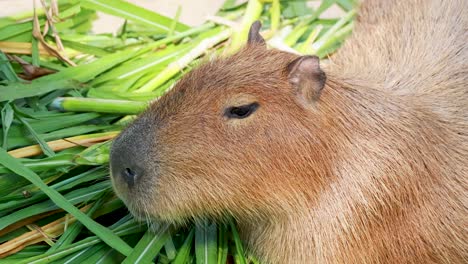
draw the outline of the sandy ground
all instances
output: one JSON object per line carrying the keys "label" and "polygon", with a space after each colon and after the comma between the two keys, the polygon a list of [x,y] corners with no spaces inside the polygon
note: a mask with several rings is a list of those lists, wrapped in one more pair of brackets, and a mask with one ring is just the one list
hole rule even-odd
{"label": "sandy ground", "polygon": [[[169,17],[174,17],[179,6],[182,8],[180,19],[183,22],[191,26],[199,25],[205,21],[207,16],[215,14],[225,0],[126,0],[128,1]],[[14,14],[27,11],[31,11],[33,7],[33,0],[0,0],[0,17],[8,16]],[[95,33],[108,32],[116,32],[123,22],[123,19],[108,15],[99,13],[99,18],[93,25],[93,30]],[[343,12],[336,6],[333,6],[320,17],[328,18],[340,16]],[[317,7],[320,3],[320,1],[309,1],[309,5],[312,7]],[[36,0],[39,7],[40,0]]]}

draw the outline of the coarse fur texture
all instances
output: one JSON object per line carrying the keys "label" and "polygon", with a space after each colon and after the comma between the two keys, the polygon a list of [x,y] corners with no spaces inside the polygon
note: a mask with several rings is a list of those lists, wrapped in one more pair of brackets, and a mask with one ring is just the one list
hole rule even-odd
{"label": "coarse fur texture", "polygon": [[[149,217],[180,224],[193,219],[208,217],[221,221],[230,215],[235,216],[247,248],[264,263],[468,263],[468,63],[468,0],[414,0],[398,1],[376,0],[362,3],[353,35],[323,69],[327,76],[327,81],[317,100],[304,100],[288,79],[288,65],[299,56],[275,50],[267,50],[262,44],[252,44],[230,57],[213,60],[188,73],[171,91],[156,102],[116,139],[111,152],[112,180],[116,191],[136,216]],[[245,119],[229,119],[223,114],[228,107],[248,104],[254,102],[259,104],[258,109]],[[123,181],[119,174],[120,163],[139,168],[134,184]]]}

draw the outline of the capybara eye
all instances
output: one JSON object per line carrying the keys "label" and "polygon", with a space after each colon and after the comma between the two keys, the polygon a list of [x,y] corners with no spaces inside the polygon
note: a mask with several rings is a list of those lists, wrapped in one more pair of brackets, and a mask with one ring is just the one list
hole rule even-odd
{"label": "capybara eye", "polygon": [[259,104],[255,102],[247,105],[238,106],[234,107],[230,107],[226,109],[225,116],[227,116],[229,118],[233,118],[242,119],[247,117],[251,115],[259,106]]}

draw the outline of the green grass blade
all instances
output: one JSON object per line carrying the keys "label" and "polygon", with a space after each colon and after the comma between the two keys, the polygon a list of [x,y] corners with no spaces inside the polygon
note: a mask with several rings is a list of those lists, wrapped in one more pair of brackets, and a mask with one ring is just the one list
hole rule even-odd
{"label": "green grass blade", "polygon": [[[1,218],[0,219],[0,230],[14,223],[35,215],[54,210],[59,208],[56,204],[49,200],[48,200],[13,212]],[[82,202],[89,201],[98,196],[102,195],[105,191],[110,190],[110,184],[105,182],[88,187],[75,190],[63,196],[70,204],[77,204]]]}
{"label": "green grass blade", "polygon": [[[190,262],[188,262],[190,255],[190,254],[192,247],[193,241],[195,234],[195,228],[192,228],[188,235],[183,244],[180,248],[176,257],[172,264],[185,264]],[[226,264],[226,261],[225,263],[222,264]]]}
{"label": "green grass blade", "polygon": [[234,241],[236,251],[234,256],[236,261],[236,263],[243,264],[247,264],[247,262],[245,258],[245,253],[243,249],[242,241],[241,240],[233,219],[229,219],[229,226],[230,226]]}
{"label": "green grass blade", "polygon": [[313,14],[311,19],[315,19],[319,17],[322,13],[333,5],[336,1],[337,0],[322,0],[319,7],[317,8]]}
{"label": "green grass blade", "polygon": [[51,149],[43,138],[37,133],[34,130],[28,122],[18,114],[15,114],[17,119],[24,125],[35,140],[39,145],[43,152],[45,154],[49,157],[51,157],[55,156],[55,152]]}
{"label": "green grass blade", "polygon": [[32,39],[31,43],[32,45],[32,65],[38,67],[40,66],[39,51],[39,44],[37,39],[33,36]]}
{"label": "green grass blade", "polygon": [[103,57],[90,63],[77,66],[78,67],[68,68],[57,73],[38,78],[29,83],[23,83],[17,82],[4,87],[0,86],[0,101],[11,100],[39,95],[59,89],[80,89],[80,83],[89,81],[101,73],[108,70],[121,63],[135,56],[136,52],[123,51],[108,55]]}
{"label": "green grass blade", "polygon": [[[93,236],[84,239],[80,241],[66,247],[56,252],[51,253],[47,253],[19,261],[16,262],[16,264],[47,264],[54,260],[60,259],[76,252],[97,244],[102,241],[99,237]],[[118,236],[122,236],[136,233],[144,231],[143,226],[139,225],[132,222],[127,222],[118,227],[113,230],[117,236],[120,239],[122,239]]]}
{"label": "green grass blade", "polygon": [[39,177],[38,175],[24,166],[19,161],[8,154],[4,149],[0,148],[0,163],[15,173],[24,177],[34,184],[50,197],[51,200],[69,213],[73,215],[84,225],[95,234],[101,238],[105,243],[114,248],[125,255],[129,255],[132,250],[125,242],[111,231],[93,220],[88,216],[77,208],[63,197],[60,193],[46,185]]}
{"label": "green grass blade", "polygon": [[11,263],[16,264],[19,260],[23,259],[42,254],[44,253],[48,246],[44,245],[31,245],[16,253],[0,260],[0,264]]}
{"label": "green grass blade", "polygon": [[117,114],[136,114],[140,113],[147,108],[148,104],[149,103],[124,100],[97,99],[93,98],[65,97],[57,97],[51,104],[51,108],[63,111],[84,112],[114,113]]}
{"label": "green grass blade", "polygon": [[346,11],[348,11],[355,7],[356,4],[354,0],[336,0],[337,4]]}
{"label": "green grass blade", "polygon": [[[42,192],[37,191],[35,186],[31,184],[22,188],[23,184],[16,181],[16,189],[18,193],[12,194],[6,196],[0,197],[0,212],[6,212],[18,210],[18,208],[33,204],[43,200],[48,197]],[[60,181],[50,186],[60,192],[66,191],[80,184],[93,182],[97,181],[102,179],[109,174],[107,170],[105,170],[101,167],[97,167],[74,176]],[[0,177],[0,188],[3,190],[7,189],[1,184],[8,183],[5,181],[10,179],[12,175],[8,175],[9,177],[7,179]],[[32,195],[26,199],[23,194],[22,191],[26,191]],[[21,178],[23,180],[27,182],[25,179]]]}
{"label": "green grass blade", "polygon": [[[52,157],[41,159],[22,159],[23,163],[22,165],[29,170],[36,172],[40,172],[52,169],[60,168],[62,171],[66,171],[70,166],[77,165],[73,161],[75,154],[64,153],[60,153]],[[0,174],[7,173],[11,172],[9,168],[0,162]]]}
{"label": "green grass blade", "polygon": [[111,53],[101,48],[97,47],[91,45],[83,44],[82,43],[70,40],[62,39],[62,44],[68,48],[69,48],[88,54],[90,54],[98,56],[105,56],[110,54]]}
{"label": "green grass blade", "polygon": [[[171,19],[167,17],[151,11],[141,7],[137,6],[125,1],[117,0],[83,0],[81,3],[83,7],[110,14],[116,16],[121,17],[128,20],[140,23],[153,28],[160,29],[166,32],[170,30],[170,27],[172,23]],[[181,23],[177,23],[176,27],[176,31],[181,32],[189,29],[189,27]]]}
{"label": "green grass blade", "polygon": [[8,59],[4,53],[0,51],[0,80],[4,79],[10,81],[14,82],[20,80],[13,69]]}
{"label": "green grass blade", "polygon": [[[78,236],[81,231],[83,227],[83,225],[79,222],[75,222],[72,226],[67,229],[47,252],[51,253],[71,244],[72,244],[73,240]],[[91,207],[91,208],[85,213],[91,217],[94,212],[103,204],[104,199],[98,199]]]}
{"label": "green grass blade", "polygon": [[101,250],[97,252],[93,255],[89,257],[86,261],[90,263],[99,264],[111,264],[120,263],[123,261],[124,257],[125,256],[123,256],[113,249],[107,246],[106,246],[101,249]]}
{"label": "green grass blade", "polygon": [[[28,122],[36,133],[40,133],[45,140],[51,140],[76,135],[84,131],[97,129],[94,127],[85,127],[87,126],[80,127],[81,132],[78,129],[76,132],[70,129],[70,127],[76,126],[90,121],[100,116],[98,113],[82,113],[81,114],[71,115],[66,114],[57,115],[53,115],[49,118],[43,117],[38,118],[37,120],[29,119]],[[19,126],[12,126],[9,131],[8,148],[15,148],[21,146],[33,144],[33,140],[29,138],[25,132],[23,127]]]}
{"label": "green grass blade", "polygon": [[238,50],[247,42],[247,37],[251,24],[260,18],[263,8],[263,1],[257,0],[249,0],[240,26],[238,30],[233,34],[229,48],[229,51],[233,53]]}
{"label": "green grass blade", "polygon": [[173,236],[169,236],[164,246],[165,251],[167,256],[170,261],[173,261],[175,258],[177,254],[177,249],[176,251],[174,243],[172,237]]}
{"label": "green grass blade", "polygon": [[327,54],[331,53],[338,48],[343,41],[345,37],[346,37],[351,34],[354,27],[354,23],[352,22],[351,22],[337,31],[334,35],[326,40],[320,50],[317,51],[317,56],[322,57],[323,57]]}
{"label": "green grass blade", "polygon": [[136,264],[153,263],[153,260],[162,248],[170,235],[169,230],[169,224],[164,224],[166,225],[161,226],[155,234],[150,230],[147,231],[137,244],[132,252],[121,264]]}
{"label": "green grass blade", "polygon": [[7,149],[8,139],[8,132],[13,121],[14,116],[14,112],[12,108],[9,103],[6,103],[2,109],[1,111],[2,129],[3,134],[2,145],[3,149]]}
{"label": "green grass blade", "polygon": [[75,159],[76,164],[87,165],[99,165],[107,163],[109,159],[110,148],[111,146],[111,141],[106,141],[106,142],[95,144],[92,146],[79,153]]}
{"label": "green grass blade", "polygon": [[216,29],[211,32],[205,32],[211,37],[207,37],[199,41],[198,45],[194,47],[191,51],[186,54],[179,59],[173,62],[150,81],[136,91],[140,93],[143,92],[149,92],[154,90],[175,76],[197,58],[205,53],[207,49],[212,47],[221,42],[227,39],[231,34],[231,30],[224,30]]}
{"label": "green grass blade", "polygon": [[167,36],[169,37],[173,35],[175,31],[175,29],[179,21],[179,18],[181,14],[182,10],[181,6],[179,5],[177,9],[176,14],[174,18],[171,23]]}
{"label": "green grass blade", "polygon": [[100,252],[101,250],[102,249],[106,247],[106,244],[102,243],[100,243],[86,248],[73,254],[72,254],[66,258],[62,259],[60,259],[52,263],[53,264],[78,264],[87,263],[88,258],[95,254],[96,252]]}
{"label": "green grass blade", "polygon": [[351,19],[355,16],[357,11],[356,9],[352,9],[336,23],[326,32],[313,44],[311,49],[315,53],[313,54],[318,54],[325,50],[329,48],[329,46],[324,44],[330,43],[329,40],[333,38],[335,33],[346,24],[351,21]]}
{"label": "green grass blade", "polygon": [[[24,33],[26,33],[30,35],[29,32],[31,32],[33,27],[32,21],[28,21],[20,23],[14,24],[13,24],[0,28],[0,41],[9,40],[10,40],[15,37]],[[44,19],[39,19],[39,23],[41,27],[44,25],[45,21]]]}
{"label": "green grass blade", "polygon": [[217,263],[217,229],[216,224],[212,223],[205,219],[201,222],[196,224],[195,229],[195,246],[196,264],[208,264],[213,263],[213,264]]}
{"label": "green grass blade", "polygon": [[225,264],[227,263],[228,249],[228,233],[227,226],[224,224],[220,224],[222,225],[218,225],[218,264]]}

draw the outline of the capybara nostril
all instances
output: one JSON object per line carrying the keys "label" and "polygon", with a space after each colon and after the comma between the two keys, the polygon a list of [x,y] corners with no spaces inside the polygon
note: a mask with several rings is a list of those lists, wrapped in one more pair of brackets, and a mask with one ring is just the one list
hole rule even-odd
{"label": "capybara nostril", "polygon": [[144,117],[137,120],[130,126],[125,129],[113,142],[110,152],[110,159],[111,177],[115,183],[121,183],[123,188],[119,189],[123,192],[119,194],[123,195],[133,187],[138,185],[144,178],[150,176],[147,172],[155,172],[152,160],[154,161],[155,153],[152,142],[153,142],[157,139],[151,131],[154,126],[154,119]]}
{"label": "capybara nostril", "polygon": [[136,144],[135,141],[131,143],[124,134],[124,137],[118,139],[113,143],[110,155],[110,159],[111,177],[116,181],[124,183],[129,188],[130,188],[137,184],[144,177],[145,167],[145,156],[138,152],[138,149],[143,149],[140,144]]}
{"label": "capybara nostril", "polygon": [[111,175],[116,179],[120,178],[120,182],[121,181],[126,183],[128,187],[133,187],[137,181],[141,178],[143,174],[142,170],[130,162],[122,161],[124,160],[119,157],[117,158],[111,159],[111,168],[112,172]]}
{"label": "capybara nostril", "polygon": [[138,175],[136,171],[127,167],[123,170],[122,175],[123,178],[128,185],[131,186],[134,184],[135,179]]}

